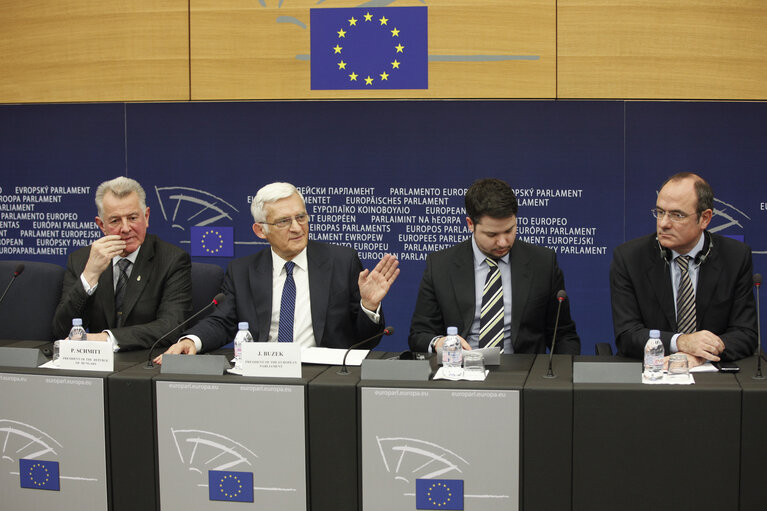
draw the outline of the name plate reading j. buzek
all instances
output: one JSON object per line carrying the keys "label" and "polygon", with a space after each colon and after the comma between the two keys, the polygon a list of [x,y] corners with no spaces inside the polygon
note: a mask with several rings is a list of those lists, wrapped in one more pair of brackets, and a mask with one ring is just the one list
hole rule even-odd
{"label": "name plate reading j. buzek", "polygon": [[114,353],[112,344],[108,342],[92,341],[73,341],[61,340],[59,350],[60,356],[58,366],[61,369],[67,369],[111,372],[114,368]]}
{"label": "name plate reading j. buzek", "polygon": [[243,376],[297,378],[301,377],[301,346],[294,343],[275,343],[249,342],[242,345]]}

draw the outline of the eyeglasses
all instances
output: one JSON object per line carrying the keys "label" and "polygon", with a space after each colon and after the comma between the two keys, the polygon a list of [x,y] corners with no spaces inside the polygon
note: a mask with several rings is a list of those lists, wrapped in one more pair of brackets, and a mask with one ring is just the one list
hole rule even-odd
{"label": "eyeglasses", "polygon": [[694,214],[688,214],[676,211],[670,212],[664,210],[660,208],[655,208],[651,209],[652,216],[657,219],[662,220],[667,214],[672,222],[681,222],[688,218]]}
{"label": "eyeglasses", "polygon": [[289,228],[292,224],[294,220],[300,225],[307,225],[310,219],[310,215],[306,213],[302,213],[293,217],[282,218],[272,223],[266,222],[262,222],[260,223],[274,226],[279,229],[285,229]]}

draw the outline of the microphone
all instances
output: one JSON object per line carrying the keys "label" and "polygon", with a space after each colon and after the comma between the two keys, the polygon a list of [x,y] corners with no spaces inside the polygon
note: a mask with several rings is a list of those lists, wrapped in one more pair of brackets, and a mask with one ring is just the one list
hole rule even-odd
{"label": "microphone", "polygon": [[5,298],[6,294],[13,283],[18,276],[24,271],[25,267],[24,263],[19,263],[16,267],[9,282],[0,298],[0,304],[3,300]]}
{"label": "microphone", "polygon": [[548,378],[556,378],[556,375],[554,375],[552,365],[552,361],[555,348],[556,338],[558,327],[558,323],[562,304],[567,297],[565,290],[559,290],[556,295],[558,302],[557,312],[552,342],[548,364],[548,369],[547,374],[543,377]]}
{"label": "microphone", "polygon": [[168,337],[171,333],[184,326],[201,314],[213,306],[219,305],[225,298],[225,293],[218,293],[212,300],[212,301],[201,309],[196,313],[163,335],[150,347],[147,362],[144,369],[151,369],[155,367],[152,360],[152,353],[161,341]]}
{"label": "microphone", "polygon": [[756,379],[765,379],[765,377],[762,373],[762,361],[761,338],[760,315],[760,311],[759,292],[762,280],[762,275],[757,273],[753,275],[753,283],[756,290],[757,325],[758,344],[757,359],[757,365],[756,374],[751,378]]}
{"label": "microphone", "polygon": [[[382,331],[369,338],[364,340],[349,347],[344,355],[341,371],[340,369],[336,374],[342,375],[346,375],[350,374],[346,365],[346,361],[347,357],[351,350],[359,347],[371,341],[379,339],[384,336],[392,335],[394,332],[394,327],[390,326],[386,326]],[[378,343],[372,346],[374,348]]]}

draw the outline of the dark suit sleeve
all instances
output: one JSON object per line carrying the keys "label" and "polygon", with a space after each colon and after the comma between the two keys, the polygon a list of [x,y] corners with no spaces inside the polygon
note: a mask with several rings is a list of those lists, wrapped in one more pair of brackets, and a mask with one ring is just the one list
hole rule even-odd
{"label": "dark suit sleeve", "polygon": [[446,330],[443,314],[436,295],[433,277],[433,257],[429,255],[426,261],[426,267],[420,284],[419,291],[411,323],[410,332],[408,341],[410,349],[417,352],[427,352],[432,339],[436,336],[442,335]]}
{"label": "dark suit sleeve", "polygon": [[752,355],[756,349],[758,341],[757,334],[755,301],[753,291],[753,268],[751,251],[747,250],[741,259],[737,272],[730,305],[729,321],[726,330],[719,335],[725,345],[725,350],[721,355],[722,359],[728,361],[738,360]]}
{"label": "dark suit sleeve", "polygon": [[[560,312],[555,351],[555,353],[560,354],[580,355],[581,351],[580,339],[577,333],[575,324],[571,317],[569,300],[565,299],[562,303]],[[552,278],[551,277],[552,287],[550,294],[553,298],[549,303],[549,309],[547,315],[548,319],[546,329],[546,342],[550,349],[555,327],[557,310],[559,306],[557,296],[558,291],[565,289],[565,285],[563,273],[556,261],[556,255],[552,255],[553,259],[551,266]]]}
{"label": "dark suit sleeve", "polygon": [[154,283],[160,296],[159,303],[154,320],[147,322],[119,328],[110,329],[118,343],[121,351],[149,348],[155,341],[182,323],[190,313],[191,307],[191,258],[187,252],[180,250],[174,250],[170,252],[158,252],[156,256],[156,265],[154,278],[161,277],[161,282]]}
{"label": "dark suit sleeve", "polygon": [[[650,329],[644,323],[637,297],[637,291],[632,280],[624,252],[621,246],[614,250],[613,258],[610,269],[610,283],[612,314],[616,345],[619,355],[635,358],[643,359],[644,346],[648,339]],[[670,352],[670,342],[673,332],[667,331],[661,333],[666,354]]]}
{"label": "dark suit sleeve", "polygon": [[373,322],[363,309],[361,303],[361,296],[359,288],[359,275],[363,270],[363,266],[356,251],[349,267],[350,272],[349,275],[348,287],[350,291],[349,296],[349,309],[350,315],[355,323],[355,328],[358,338],[351,340],[350,346],[354,344],[377,334],[385,328],[383,312],[383,305],[381,304],[379,316],[379,323]]}
{"label": "dark suit sleeve", "polygon": [[54,315],[53,324],[53,334],[56,339],[64,339],[69,333],[71,326],[72,318],[80,318],[85,315],[86,307],[89,297],[85,291],[81,282],[80,278],[83,268],[79,267],[75,260],[80,258],[74,253],[68,257],[66,269],[63,282],[61,298]]}
{"label": "dark suit sleeve", "polygon": [[[208,352],[219,348],[233,339],[238,325],[237,302],[235,280],[235,270],[234,265],[230,263],[225,274],[220,291],[226,296],[213,312],[180,336],[195,335],[200,338],[202,345],[202,352]],[[257,324],[248,317],[247,318],[251,332],[258,340]],[[243,289],[247,287],[247,275],[242,276],[243,284]]]}

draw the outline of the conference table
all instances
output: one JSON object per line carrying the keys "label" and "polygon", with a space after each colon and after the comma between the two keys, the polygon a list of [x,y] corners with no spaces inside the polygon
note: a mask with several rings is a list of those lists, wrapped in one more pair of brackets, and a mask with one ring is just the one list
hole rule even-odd
{"label": "conference table", "polygon": [[[114,373],[103,373],[0,366],[0,422],[14,450],[24,446],[14,437],[42,440],[54,454],[33,459],[58,461],[60,492],[20,487],[19,455],[7,452],[1,463],[0,486],[8,509],[86,510],[219,509],[224,500],[242,500],[275,509],[338,510],[416,509],[418,503],[449,510],[460,494],[463,509],[553,510],[652,509],[764,510],[767,494],[760,465],[766,454],[762,425],[767,423],[767,381],[753,379],[756,357],[739,361],[740,374],[696,373],[694,386],[644,385],[640,383],[573,383],[573,368],[582,363],[639,364],[618,358],[553,356],[554,378],[547,378],[548,356],[506,355],[483,382],[434,380],[422,381],[362,379],[359,366],[342,376],[336,366],[303,365],[301,378],[248,378],[231,374],[208,376],[160,373],[159,368],[145,369],[146,351],[117,354]],[[436,500],[435,491],[450,487],[451,502]],[[233,479],[254,490],[227,490]],[[388,358],[389,353],[371,352],[373,358]],[[228,478],[213,483],[220,472]]]}

